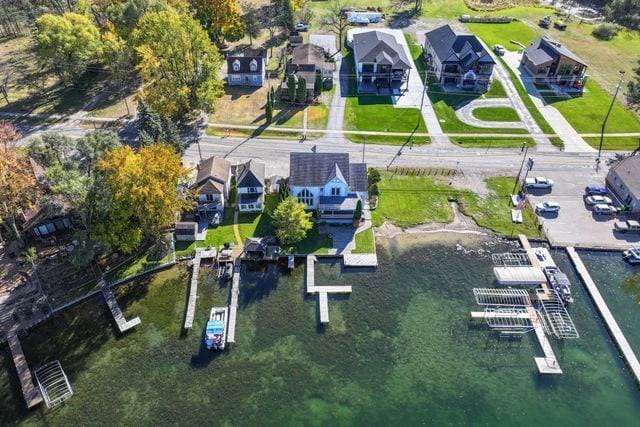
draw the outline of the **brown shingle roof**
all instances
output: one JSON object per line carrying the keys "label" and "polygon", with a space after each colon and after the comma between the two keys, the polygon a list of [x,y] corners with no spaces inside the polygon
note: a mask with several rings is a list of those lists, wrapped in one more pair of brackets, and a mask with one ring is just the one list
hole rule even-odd
{"label": "brown shingle roof", "polygon": [[196,187],[199,192],[207,192],[220,193],[224,192],[224,187],[229,176],[231,164],[230,162],[220,157],[214,156],[202,161],[198,166],[198,172],[196,180]]}

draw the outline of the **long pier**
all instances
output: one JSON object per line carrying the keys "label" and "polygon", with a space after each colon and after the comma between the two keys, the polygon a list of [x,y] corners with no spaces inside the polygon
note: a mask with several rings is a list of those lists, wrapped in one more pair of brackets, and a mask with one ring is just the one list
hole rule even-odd
{"label": "long pier", "polygon": [[128,321],[125,318],[113,293],[107,285],[103,283],[101,287],[101,291],[117,325],[120,332],[122,333],[140,324],[141,322],[140,318],[136,316],[136,317]]}
{"label": "long pier", "polygon": [[625,337],[594,282],[579,256],[576,252],[574,247],[567,247],[566,250],[576,269],[596,306],[622,354],[637,383],[640,383],[640,363]]}
{"label": "long pier", "polygon": [[227,343],[235,343],[235,330],[237,314],[237,309],[239,292],[240,274],[240,270],[241,268],[239,260],[235,262],[234,269],[234,273],[232,278],[232,282],[231,295],[229,309],[229,317],[227,333]]}
{"label": "long pier", "polygon": [[15,334],[9,336],[8,341],[13,360],[21,385],[22,390],[27,407],[31,408],[37,405],[43,401],[42,395],[38,387],[34,384],[32,375],[27,362],[19,339],[17,335]]}
{"label": "long pier", "polygon": [[187,308],[187,312],[185,318],[184,329],[192,329],[195,314],[196,302],[197,298],[198,282],[199,273],[201,258],[201,251],[196,248],[195,254],[193,260],[192,269],[192,273],[190,285],[190,290]]}
{"label": "long pier", "polygon": [[538,369],[541,374],[562,374],[562,371],[559,365],[550,343],[546,335],[539,315],[533,307],[529,307],[527,308],[537,339],[544,354],[544,358],[538,357],[534,357]]}

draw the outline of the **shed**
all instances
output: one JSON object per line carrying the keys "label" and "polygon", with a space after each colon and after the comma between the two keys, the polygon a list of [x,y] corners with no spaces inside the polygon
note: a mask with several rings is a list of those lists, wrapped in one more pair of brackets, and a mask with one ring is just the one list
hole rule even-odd
{"label": "shed", "polygon": [[198,225],[196,222],[179,222],[175,224],[175,230],[174,235],[176,241],[195,241],[197,233]]}

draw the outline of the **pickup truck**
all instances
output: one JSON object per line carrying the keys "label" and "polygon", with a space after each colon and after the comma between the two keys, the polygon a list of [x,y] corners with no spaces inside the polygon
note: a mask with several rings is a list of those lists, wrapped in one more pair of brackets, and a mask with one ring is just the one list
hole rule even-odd
{"label": "pickup truck", "polygon": [[616,221],[614,224],[614,228],[616,231],[623,232],[640,232],[640,224],[638,221],[632,220],[628,220],[624,221]]}
{"label": "pickup truck", "polygon": [[527,188],[532,188],[543,189],[552,188],[554,184],[553,180],[543,177],[537,177],[533,178],[526,178],[523,185]]}

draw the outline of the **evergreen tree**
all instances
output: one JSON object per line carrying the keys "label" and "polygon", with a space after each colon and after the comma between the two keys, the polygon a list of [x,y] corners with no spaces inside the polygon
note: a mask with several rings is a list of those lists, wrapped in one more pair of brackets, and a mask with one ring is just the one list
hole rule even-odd
{"label": "evergreen tree", "polygon": [[303,104],[306,102],[307,96],[306,81],[303,77],[299,77],[298,80],[296,92],[296,102]]}
{"label": "evergreen tree", "polygon": [[294,75],[290,75],[287,80],[287,86],[289,99],[290,103],[295,101],[296,89],[296,79]]}
{"label": "evergreen tree", "polygon": [[158,141],[163,135],[163,129],[161,117],[158,113],[145,103],[141,97],[138,101],[138,113],[137,126],[141,145],[149,145]]}
{"label": "evergreen tree", "polygon": [[163,117],[162,120],[163,139],[165,143],[172,147],[180,155],[184,154],[185,147],[184,142],[181,137],[178,129],[175,123],[171,120]]}
{"label": "evergreen tree", "polygon": [[362,204],[361,200],[358,200],[357,203],[353,218],[354,220],[358,220],[361,219],[362,215]]}
{"label": "evergreen tree", "polygon": [[323,83],[322,80],[322,76],[319,70],[316,70],[316,73],[314,85],[314,94],[317,98],[322,92],[322,87]]}
{"label": "evergreen tree", "polygon": [[268,92],[267,97],[267,101],[265,105],[265,114],[266,122],[270,124],[273,118],[273,101],[271,97],[271,92]]}
{"label": "evergreen tree", "polygon": [[290,31],[294,29],[294,13],[292,4],[290,0],[272,0],[272,4],[274,8],[278,11],[278,20],[281,26],[285,28]]}

